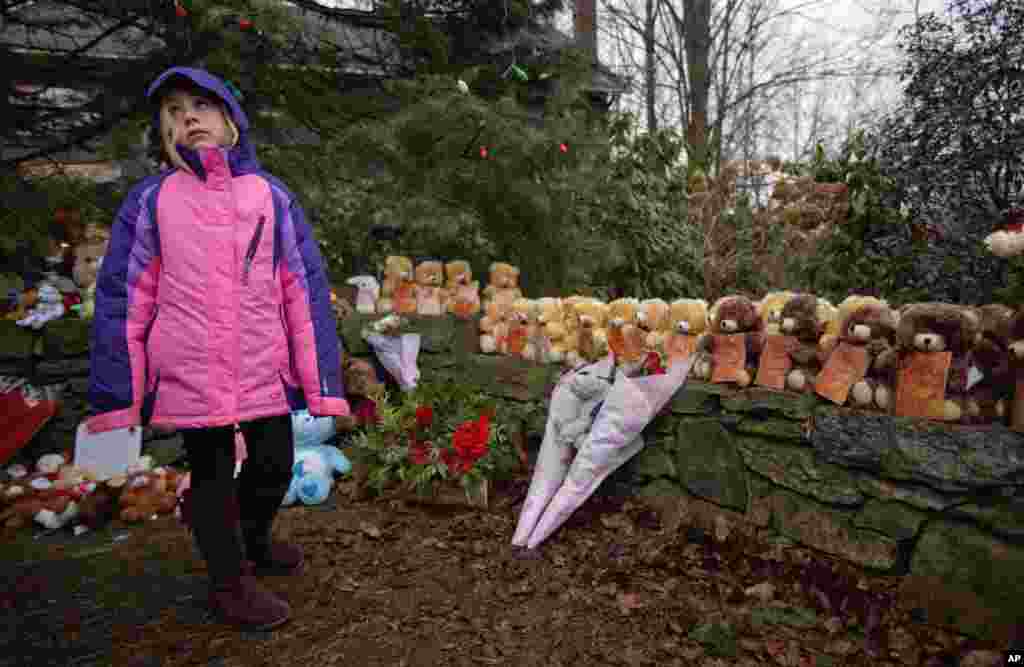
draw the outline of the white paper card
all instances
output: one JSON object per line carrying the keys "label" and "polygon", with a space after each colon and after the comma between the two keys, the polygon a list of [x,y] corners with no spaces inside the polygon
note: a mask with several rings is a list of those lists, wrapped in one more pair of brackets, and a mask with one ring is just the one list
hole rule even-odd
{"label": "white paper card", "polygon": [[128,466],[138,461],[141,455],[142,441],[142,427],[128,427],[100,433],[89,433],[83,421],[77,429],[74,455],[74,465],[91,474],[99,481],[126,473]]}

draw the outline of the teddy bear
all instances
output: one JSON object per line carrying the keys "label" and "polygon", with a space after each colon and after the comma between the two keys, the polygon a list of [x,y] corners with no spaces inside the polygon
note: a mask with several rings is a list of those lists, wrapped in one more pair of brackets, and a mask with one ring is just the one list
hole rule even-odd
{"label": "teddy bear", "polygon": [[108,245],[107,240],[90,240],[75,247],[74,252],[75,261],[72,271],[72,277],[80,292],[82,300],[78,308],[78,315],[84,319],[91,319],[95,312],[95,296],[96,282]]}
{"label": "teddy bear", "polygon": [[381,287],[375,276],[364,275],[347,278],[346,284],[356,287],[356,313],[371,315],[378,311],[378,302],[381,297]]}
{"label": "teddy bear", "polygon": [[356,311],[349,300],[340,295],[332,288],[330,291],[330,302],[337,322],[341,322],[352,316]]}
{"label": "teddy bear", "polygon": [[782,310],[786,304],[795,294],[787,290],[782,291],[774,291],[766,293],[764,297],[757,303],[758,313],[765,325],[765,333],[771,335],[776,335],[781,333],[780,328]]}
{"label": "teddy bear", "polygon": [[541,363],[557,363],[563,361],[568,350],[568,346],[566,340],[567,330],[564,320],[564,305],[562,299],[551,297],[543,297],[537,300],[537,361]]}
{"label": "teddy bear", "polygon": [[902,309],[896,331],[896,347],[884,353],[878,361],[880,368],[897,372],[894,411],[897,416],[922,417],[950,422],[958,422],[965,415],[967,383],[970,361],[969,353],[980,329],[980,321],[974,313],[959,305],[935,302],[909,304]]}
{"label": "teddy bear", "polygon": [[486,312],[489,302],[498,301],[510,306],[514,300],[523,296],[518,284],[520,273],[518,268],[510,264],[502,262],[495,262],[490,265],[489,272],[489,284],[483,291],[482,307]]}
{"label": "teddy bear", "polygon": [[507,340],[512,312],[512,301],[507,301],[503,299],[496,299],[485,302],[484,313],[479,322],[480,338],[480,351],[485,354],[501,354],[507,347]]}
{"label": "teddy bear", "polygon": [[971,347],[972,371],[979,376],[973,378],[969,371],[967,392],[966,419],[976,423],[987,423],[1003,421],[1007,415],[1008,402],[1012,400],[1014,381],[1010,366],[1009,347],[1010,329],[1014,314],[1013,309],[1001,304],[987,304],[976,309],[980,323],[979,334]]}
{"label": "teddy bear", "polygon": [[181,477],[177,472],[166,468],[157,468],[151,471],[141,472],[128,476],[124,483],[118,499],[119,509],[119,518],[126,523],[135,523],[147,520],[155,516],[174,512],[178,504],[177,487]]}
{"label": "teddy bear", "polygon": [[410,314],[416,313],[417,307],[415,290],[416,286],[412,261],[406,256],[387,256],[385,262],[383,282],[377,308],[378,313],[385,314],[389,313]]}
{"label": "teddy bear", "polygon": [[351,410],[349,415],[335,418],[336,426],[339,431],[348,432],[362,426],[366,426],[379,420],[377,408],[385,392],[385,384],[381,382],[375,369],[369,361],[345,355],[342,365],[342,370],[346,394]]}
{"label": "teddy bear", "polygon": [[576,302],[573,309],[578,319],[579,325],[576,351],[570,352],[571,362],[574,366],[584,362],[592,363],[608,354],[608,342],[607,327],[609,310],[608,305],[596,299],[588,299]]}
{"label": "teddy bear", "polygon": [[617,362],[631,364],[639,361],[645,356],[646,332],[637,325],[640,308],[640,301],[635,298],[619,298],[608,304],[607,338],[608,347],[615,356]]}
{"label": "teddy bear", "polygon": [[788,347],[787,352],[793,368],[786,374],[786,388],[798,392],[812,392],[825,357],[819,345],[820,338],[824,331],[824,324],[819,318],[818,298],[810,294],[794,294],[784,305],[780,314],[779,326],[783,335],[792,338],[796,344]]}
{"label": "teddy bear", "polygon": [[317,505],[323,503],[329,495],[334,483],[334,475],[346,475],[353,469],[351,464],[338,447],[322,445],[297,447],[294,455],[293,476],[286,494],[282,500],[282,505],[287,506],[299,502],[305,505]]}
{"label": "teddy bear", "polygon": [[418,264],[415,269],[415,276],[416,286],[415,291],[417,307],[416,311],[419,315],[430,316],[440,316],[446,312],[446,305],[444,301],[444,265],[441,261],[427,260]]}
{"label": "teddy bear", "polygon": [[684,298],[673,301],[669,307],[668,327],[669,333],[664,343],[665,355],[670,359],[685,360],[697,351],[700,345],[701,338],[707,333],[708,321],[708,303],[705,299]]}
{"label": "teddy bear", "polygon": [[734,383],[741,387],[749,386],[755,375],[763,342],[763,323],[758,315],[756,306],[750,298],[740,295],[728,295],[717,300],[713,306],[708,335],[702,338],[698,350],[705,356],[695,366],[698,378],[716,383]]}
{"label": "teddy bear", "polygon": [[532,360],[536,358],[537,351],[535,342],[538,326],[537,320],[538,316],[537,305],[534,300],[523,298],[518,298],[513,301],[509,312],[508,323],[508,332],[503,349],[499,349],[500,353]]}
{"label": "teddy bear", "polygon": [[670,320],[670,304],[664,300],[659,298],[642,299],[636,318],[636,323],[645,333],[645,347],[650,350],[663,349],[671,331]]}
{"label": "teddy bear", "polygon": [[472,270],[468,260],[453,260],[445,264],[446,286],[446,301],[448,313],[461,317],[472,317],[481,311],[479,281],[473,280]]}
{"label": "teddy bear", "polygon": [[860,296],[853,300],[847,299],[840,305],[841,319],[836,338],[821,346],[825,363],[815,385],[815,393],[839,405],[851,404],[862,409],[875,408],[887,411],[891,405],[894,376],[885,356],[893,349],[898,318],[896,312],[884,301],[870,296]]}
{"label": "teddy bear", "polygon": [[592,298],[579,295],[572,295],[563,299],[563,322],[566,330],[565,339],[566,354],[564,360],[565,364],[571,367],[577,366],[581,361],[579,353],[580,315],[576,308],[577,304],[592,300]]}
{"label": "teddy bear", "polygon": [[823,350],[830,350],[833,343],[838,340],[841,323],[841,315],[840,310],[828,300],[822,297],[818,297],[818,318],[823,327],[823,333],[819,340],[819,344]]}

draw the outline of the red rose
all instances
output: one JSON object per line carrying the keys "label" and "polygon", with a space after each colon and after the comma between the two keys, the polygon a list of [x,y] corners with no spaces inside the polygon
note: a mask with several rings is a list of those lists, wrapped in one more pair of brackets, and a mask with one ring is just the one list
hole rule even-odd
{"label": "red rose", "polygon": [[649,352],[644,362],[644,368],[647,374],[663,374],[666,372],[661,363],[661,358],[657,353],[652,351],[653,352]]}
{"label": "red rose", "polygon": [[240,28],[244,31],[251,29],[253,24],[250,20],[244,18],[239,20],[239,24]]}
{"label": "red rose", "polygon": [[175,3],[175,12],[178,17],[183,18],[187,16],[187,12],[185,8],[179,4]]}
{"label": "red rose", "polygon": [[420,406],[416,408],[415,417],[417,425],[422,428],[427,428],[432,424],[433,418],[433,409],[429,406]]}

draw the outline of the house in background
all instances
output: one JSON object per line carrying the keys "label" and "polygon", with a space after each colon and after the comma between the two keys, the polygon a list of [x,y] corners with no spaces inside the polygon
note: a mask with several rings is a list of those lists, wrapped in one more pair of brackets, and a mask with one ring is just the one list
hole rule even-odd
{"label": "house in background", "polygon": [[[68,4],[43,0],[28,2],[12,11],[62,24],[61,30],[31,29],[7,21],[0,30],[0,50],[6,50],[15,60],[64,53],[92,44],[86,53],[97,76],[93,82],[63,81],[15,80],[6,103],[13,112],[20,104],[64,109],[87,103],[102,92],[105,77],[116,77],[119,70],[134,70],[154,52],[164,47],[163,41],[135,27],[123,28],[104,36],[115,24],[103,25]],[[284,6],[304,26],[294,45],[310,47],[322,38],[338,46],[339,60],[334,70],[342,90],[354,95],[366,95],[380,80],[401,76],[402,55],[393,35],[386,30],[385,19],[377,12],[346,9],[334,10],[332,19],[285,2]],[[577,45],[583,48],[591,63],[592,81],[585,92],[594,108],[606,113],[626,89],[625,83],[596,59],[596,0],[578,0],[574,36],[569,36],[550,25],[523,31],[485,46],[486,53],[500,64],[515,62],[517,53],[540,53],[551,57]],[[50,155],[47,159],[20,163],[19,170],[25,176],[40,176],[59,172],[77,175],[100,182],[136,181],[152,169],[145,156],[141,137],[139,155],[127,160],[107,161],[100,158],[97,150],[110,136],[99,137],[82,148],[74,148]],[[308,129],[290,126],[287,122],[258,124],[254,124],[253,140],[259,143],[294,144],[317,144],[318,136]],[[544,102],[557,88],[558,82],[551,79],[528,83],[522,105],[535,123],[542,123]],[[26,132],[17,133],[0,143],[0,159],[9,160],[35,153],[43,146]],[[246,111],[254,116],[279,114],[261,101],[246,99]],[[54,126],[51,137],[73,131],[73,127]],[[77,119],[87,122],[94,119],[85,111]],[[14,71],[32,71],[15,65]]]}

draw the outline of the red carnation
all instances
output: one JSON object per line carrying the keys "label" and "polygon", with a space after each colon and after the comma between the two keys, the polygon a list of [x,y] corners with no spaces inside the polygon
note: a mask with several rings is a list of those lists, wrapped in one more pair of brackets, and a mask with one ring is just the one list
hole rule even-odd
{"label": "red carnation", "polygon": [[429,406],[420,406],[416,408],[415,415],[416,424],[421,428],[427,428],[432,424],[433,418],[433,409]]}
{"label": "red carnation", "polygon": [[243,18],[239,20],[239,25],[242,31],[246,31],[250,29],[253,25],[251,21]]}
{"label": "red carnation", "polygon": [[178,17],[182,18],[186,17],[188,13],[186,9],[181,5],[177,3],[175,5],[175,12]]}

